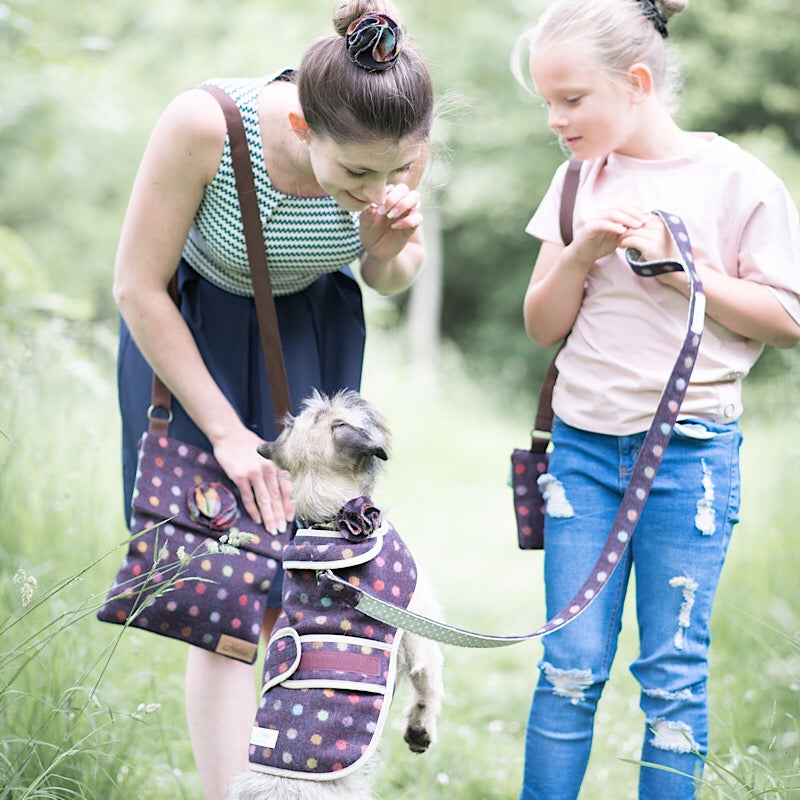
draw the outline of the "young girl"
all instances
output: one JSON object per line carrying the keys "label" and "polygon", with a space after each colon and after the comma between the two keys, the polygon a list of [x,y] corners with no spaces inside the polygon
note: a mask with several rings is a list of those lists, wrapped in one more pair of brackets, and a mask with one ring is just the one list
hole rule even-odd
{"label": "young girl", "polygon": [[[358,259],[364,283],[383,294],[402,290],[414,279],[423,259],[417,182],[426,160],[433,109],[432,83],[426,64],[411,40],[404,36],[397,9],[385,0],[344,0],[334,14],[335,34],[311,45],[298,68],[251,79],[214,80],[231,95],[242,111],[252,160],[291,397],[295,405],[315,388],[327,393],[359,386],[364,342],[361,295],[347,265]],[[176,97],[158,121],[137,174],[117,253],[114,294],[123,318],[119,356],[119,384],[123,429],[123,467],[126,505],[130,503],[136,465],[137,443],[146,427],[153,368],[177,398],[170,435],[212,451],[239,489],[246,512],[272,530],[285,530],[292,518],[291,485],[255,448],[276,435],[269,385],[265,373],[225,121],[217,100],[199,88]],[[230,776],[247,768],[249,738],[256,707],[253,671],[248,665],[190,646],[187,663],[186,697],[189,732],[207,800],[222,800]],[[280,582],[272,585],[262,634],[268,635],[280,606]],[[182,305],[180,311],[169,297],[166,287],[177,266]]]}
{"label": "young girl", "polygon": [[623,559],[594,604],[569,625],[546,637],[527,730],[523,800],[574,800],[578,795],[590,753],[595,709],[615,655],[624,597],[633,569],[641,651],[630,669],[640,685],[645,727],[639,786],[641,800],[680,800],[693,797],[707,747],[709,619],[722,565],[738,511],[741,383],[766,344],[789,348],[800,340],[800,238],[797,211],[779,179],[753,157],[719,135],[683,131],[670,116],[674,81],[664,45],[668,17],[687,5],[680,0],[556,0],[518,42],[513,63],[523,61],[546,108],[548,125],[582,165],[574,221],[574,241],[565,247],[559,231],[559,202],[567,165],[561,166],[526,231],[543,241],[523,305],[528,335],[545,348],[570,334],[557,360],[550,477],[561,486],[559,510],[546,518],[545,581],[548,616],[556,613],[575,595],[601,551],[662,390],[683,339],[690,290],[684,272],[640,279],[625,264],[625,248],[636,248],[648,261],[677,255],[663,224],[650,210],[661,209],[680,216],[686,224],[707,298],[706,327],[681,413],[643,513]]}

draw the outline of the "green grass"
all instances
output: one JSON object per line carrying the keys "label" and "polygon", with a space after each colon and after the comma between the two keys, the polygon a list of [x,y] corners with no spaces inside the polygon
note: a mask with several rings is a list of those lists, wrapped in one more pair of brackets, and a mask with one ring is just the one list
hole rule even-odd
{"label": "green grass", "polygon": [[[10,345],[0,382],[0,800],[88,798],[111,800],[201,798],[183,717],[184,646],[146,633],[101,624],[92,617],[122,558],[123,525],[118,472],[118,428],[111,348],[94,340],[77,347],[73,334],[46,330]],[[529,419],[509,412],[480,385],[467,379],[456,356],[445,353],[434,377],[406,363],[401,338],[374,330],[368,352],[364,393],[384,411],[394,431],[394,451],[377,499],[434,578],[449,622],[495,634],[529,632],[543,620],[542,553],[517,551],[507,478],[509,450],[526,442]],[[703,798],[800,798],[800,713],[800,618],[796,586],[800,558],[794,539],[800,507],[800,420],[787,404],[777,422],[745,417],[743,520],[735,533],[713,623],[712,674],[712,751]],[[401,740],[402,687],[384,743],[377,788],[382,800],[424,796],[428,800],[514,800],[520,784],[524,730],[541,645],[535,641],[497,650],[445,649],[447,694],[437,745],[425,756],[411,755]],[[637,759],[643,722],[637,707],[637,687],[626,668],[635,655],[636,635],[629,602],[617,661],[598,712],[595,743],[582,799],[635,798]],[[13,578],[20,567],[38,582],[27,607]]]}

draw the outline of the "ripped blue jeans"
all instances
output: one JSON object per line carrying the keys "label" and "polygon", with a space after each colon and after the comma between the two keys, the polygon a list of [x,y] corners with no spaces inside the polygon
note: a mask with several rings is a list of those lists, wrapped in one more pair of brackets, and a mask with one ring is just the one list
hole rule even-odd
{"label": "ripped blue jeans", "polygon": [[[591,750],[595,710],[615,656],[626,588],[634,573],[640,653],[630,668],[641,688],[640,705],[646,719],[641,762],[659,765],[673,771],[644,766],[639,769],[639,800],[687,800],[695,796],[695,784],[707,749],[708,713],[707,693],[709,624],[713,601],[733,526],[738,520],[740,490],[739,451],[741,436],[738,425],[689,420],[677,424],[632,539],[607,585],[590,606],[569,625],[543,638],[544,652],[527,728],[524,779],[520,800],[576,800]],[[552,436],[553,445],[547,477],[540,479],[546,501],[545,544],[545,582],[548,619],[567,605],[594,565],[611,527],[645,434],[616,437],[577,430],[555,419]]]}

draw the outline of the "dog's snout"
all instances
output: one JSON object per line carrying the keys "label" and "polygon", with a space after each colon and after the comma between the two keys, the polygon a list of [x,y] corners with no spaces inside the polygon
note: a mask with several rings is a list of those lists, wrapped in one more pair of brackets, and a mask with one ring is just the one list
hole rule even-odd
{"label": "dog's snout", "polygon": [[265,441],[257,447],[257,453],[266,459],[272,459],[272,449],[274,445],[274,442]]}

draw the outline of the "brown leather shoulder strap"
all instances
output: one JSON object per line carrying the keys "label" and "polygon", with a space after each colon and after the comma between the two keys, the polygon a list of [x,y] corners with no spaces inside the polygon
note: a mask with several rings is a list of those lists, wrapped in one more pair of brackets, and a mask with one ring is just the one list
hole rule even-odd
{"label": "brown leather shoulder strap", "polygon": [[[242,218],[265,365],[270,384],[276,421],[280,430],[286,414],[292,410],[269,272],[250,155],[241,113],[233,100],[224,90],[209,84],[200,86],[218,100],[225,116]],[[171,418],[171,393],[154,373],[151,406],[148,412],[150,432],[166,436]],[[176,280],[174,275],[168,290],[175,303],[179,303]],[[162,410],[158,415],[154,413],[156,409]]]}
{"label": "brown leather shoulder strap", "polygon": [[[172,413],[171,406],[172,396],[170,391],[154,371],[152,380],[151,397],[151,404],[147,412],[148,421],[148,431],[154,435],[167,436],[170,422],[172,421]],[[180,306],[176,271],[168,284],[168,294],[176,305]]]}
{"label": "brown leather shoulder strap", "polygon": [[[563,342],[550,364],[541,385],[531,449],[537,452],[545,452],[549,441],[549,436],[542,437],[535,435],[537,431],[549,434],[552,428],[553,413],[551,404],[554,386],[558,373],[555,362]],[[563,186],[559,211],[559,219],[561,235],[565,246],[571,243],[573,239],[573,219],[582,162],[572,156],[569,162]]]}
{"label": "brown leather shoulder strap", "polygon": [[561,236],[565,246],[571,244],[573,237],[573,220],[577,191],[580,179],[581,163],[577,158],[572,157],[569,162],[562,190],[559,219]]}
{"label": "brown leather shoulder strap", "polygon": [[279,429],[286,414],[292,410],[272,289],[267,262],[266,252],[249,149],[241,113],[234,101],[224,90],[209,84],[202,84],[202,88],[214,96],[222,107],[227,124],[237,189],[242,216],[263,352],[272,395],[275,416]]}

